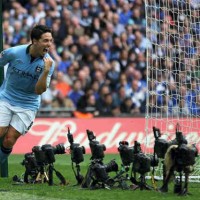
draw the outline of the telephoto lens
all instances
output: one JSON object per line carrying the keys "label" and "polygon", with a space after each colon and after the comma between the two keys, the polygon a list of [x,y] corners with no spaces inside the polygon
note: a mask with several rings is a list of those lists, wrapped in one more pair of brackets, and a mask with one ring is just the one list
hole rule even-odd
{"label": "telephoto lens", "polygon": [[63,143],[57,145],[52,149],[54,150],[54,154],[65,154],[66,152],[65,151],[65,147]]}

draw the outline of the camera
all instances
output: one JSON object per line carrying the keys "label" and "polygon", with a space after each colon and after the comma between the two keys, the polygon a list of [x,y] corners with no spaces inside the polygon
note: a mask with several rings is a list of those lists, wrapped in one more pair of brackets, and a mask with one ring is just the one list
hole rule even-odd
{"label": "camera", "polygon": [[155,157],[151,155],[147,155],[142,152],[140,143],[136,141],[134,143],[134,148],[133,165],[133,170],[134,172],[138,172],[140,174],[144,174],[150,171],[150,168],[158,165],[158,161],[157,157]]}
{"label": "camera", "polygon": [[157,166],[158,164],[158,159],[153,157],[154,156],[150,155],[148,156],[141,152],[138,153],[134,155],[133,166],[132,170],[135,172],[136,172],[140,174],[144,174],[150,171],[151,167]]}
{"label": "camera", "polygon": [[105,149],[106,151],[106,146],[104,144],[100,144],[97,140],[96,142],[96,137],[95,137],[93,132],[89,130],[86,130],[89,141],[89,143],[92,155],[91,159],[93,160],[94,159],[103,159],[105,155],[104,154]]}
{"label": "camera", "polygon": [[159,159],[160,158],[164,158],[165,154],[166,153],[169,146],[170,146],[169,142],[165,140],[160,138],[161,136],[160,129],[159,129],[155,127],[153,127],[153,131],[155,139],[154,152],[155,150],[155,152]]}
{"label": "camera", "polygon": [[177,165],[182,167],[191,166],[195,164],[195,157],[199,156],[198,155],[198,151],[195,145],[194,144],[190,145],[191,146],[185,144],[181,144],[175,151],[174,155],[176,159],[175,158],[176,164]]}
{"label": "camera", "polygon": [[[73,135],[70,132],[69,126],[68,128],[68,135],[67,133],[68,140],[70,144],[70,151],[72,164],[72,168],[77,181],[77,185],[82,183],[84,178],[81,174],[80,171],[80,167],[79,162],[80,164],[83,160],[84,162],[84,158],[83,154],[85,154],[85,150],[84,146],[80,146],[80,144],[76,143],[74,143]],[[76,171],[74,167],[74,166],[74,162],[76,165]]]}
{"label": "camera", "polygon": [[21,164],[25,166],[28,171],[31,171],[37,168],[38,164],[37,166],[37,162],[36,159],[33,153],[32,152],[30,153],[26,153],[24,156],[25,159],[23,160]]}
{"label": "camera", "polygon": [[[24,159],[21,164],[24,166],[25,166],[26,171],[25,172],[24,177],[24,181],[25,183],[34,182],[34,180],[35,180],[39,170],[37,162],[34,154],[31,152],[32,153],[27,153],[24,155]],[[28,177],[30,176],[31,178]]]}
{"label": "camera", "polygon": [[55,154],[65,154],[65,149],[64,144],[59,144],[54,147],[49,144],[46,144],[41,146],[35,146],[32,148],[32,152],[34,153],[36,160],[39,165],[45,165],[50,164],[55,162]]}
{"label": "camera", "polygon": [[118,150],[120,154],[121,159],[124,166],[128,166],[133,162],[134,158],[134,147],[129,147],[129,143],[126,141],[120,141],[119,144]]}
{"label": "camera", "polygon": [[110,176],[109,178],[108,173],[113,172],[117,172],[118,170],[118,164],[113,160],[111,160],[108,164],[104,164],[100,162],[94,162],[91,168],[93,170],[95,178],[98,182],[104,182],[106,183],[109,179],[110,181]]}
{"label": "camera", "polygon": [[68,129],[68,135],[67,133],[69,144],[70,142],[70,146],[71,158],[72,162],[76,163],[77,164],[78,164],[84,161],[83,153],[84,154],[85,154],[85,150],[84,146],[80,146],[80,144],[76,143],[74,143],[73,135],[70,132],[69,127]]}
{"label": "camera", "polygon": [[104,153],[105,149],[106,151],[106,147],[104,144],[100,144],[96,139],[93,132],[89,130],[86,130],[92,155],[91,160],[92,160],[90,164],[85,177],[82,183],[82,187],[85,188],[95,188],[99,186],[100,187],[109,187],[113,185],[115,181],[115,180],[109,177],[109,173],[112,172],[117,172],[118,170],[118,164],[113,160],[106,164],[103,163]]}
{"label": "camera", "polygon": [[82,183],[82,188],[88,188],[93,189],[99,187],[111,187],[114,185],[115,181],[113,178],[110,178],[109,173],[112,172],[117,172],[118,170],[118,164],[114,161],[116,160],[111,160],[109,163],[105,164],[100,160],[98,159],[94,160],[92,160],[90,165],[88,169],[85,177]]}

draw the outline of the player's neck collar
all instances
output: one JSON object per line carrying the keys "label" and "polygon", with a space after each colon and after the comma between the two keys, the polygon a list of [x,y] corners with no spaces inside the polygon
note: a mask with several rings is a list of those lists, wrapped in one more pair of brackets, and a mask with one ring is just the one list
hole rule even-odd
{"label": "player's neck collar", "polygon": [[[31,56],[31,52],[30,52],[32,44],[30,44],[27,46],[26,53],[28,54],[32,57],[37,58],[35,57],[32,55]],[[39,57],[44,58],[42,56]]]}
{"label": "player's neck collar", "polygon": [[26,49],[26,53],[29,54],[30,54],[30,48],[32,44],[29,44]]}

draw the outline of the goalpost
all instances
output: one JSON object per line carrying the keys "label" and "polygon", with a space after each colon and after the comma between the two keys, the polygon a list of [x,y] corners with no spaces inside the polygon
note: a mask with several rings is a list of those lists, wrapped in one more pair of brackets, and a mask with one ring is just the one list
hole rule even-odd
{"label": "goalpost", "polygon": [[[200,153],[200,78],[200,0],[145,0],[146,14],[146,34],[152,43],[152,49],[148,49],[147,54],[147,79],[148,85],[146,115],[147,150],[154,141],[152,129],[153,126],[160,129],[164,138],[170,140],[175,138],[175,131],[177,123],[180,125],[180,130],[187,139],[189,143],[196,143]],[[189,177],[194,181],[200,181],[200,162],[197,160],[194,173]],[[160,177],[159,169],[155,171]]]}

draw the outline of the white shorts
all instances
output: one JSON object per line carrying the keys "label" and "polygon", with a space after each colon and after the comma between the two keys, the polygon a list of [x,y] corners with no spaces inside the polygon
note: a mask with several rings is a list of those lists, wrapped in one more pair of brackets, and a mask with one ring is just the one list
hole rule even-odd
{"label": "white shorts", "polygon": [[16,129],[17,131],[23,135],[30,129],[32,125],[35,118],[37,112],[32,110],[26,109],[19,107],[13,106],[6,102],[0,100],[0,126],[2,127],[6,127],[10,125]]}

